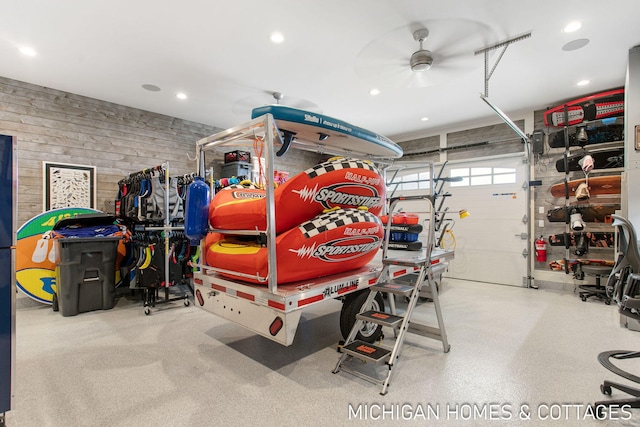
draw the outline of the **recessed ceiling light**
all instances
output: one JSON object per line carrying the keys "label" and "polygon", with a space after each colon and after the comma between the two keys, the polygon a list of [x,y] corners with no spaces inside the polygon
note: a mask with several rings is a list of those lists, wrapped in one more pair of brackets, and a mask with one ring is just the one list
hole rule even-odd
{"label": "recessed ceiling light", "polygon": [[144,89],[153,92],[157,92],[161,91],[161,88],[155,85],[151,84],[143,84],[142,87]]}
{"label": "recessed ceiling light", "polygon": [[33,48],[26,46],[22,46],[24,47],[20,47],[19,50],[23,55],[28,56],[32,56],[30,57],[36,56],[37,53],[36,52]]}
{"label": "recessed ceiling light", "polygon": [[284,41],[284,37],[282,33],[278,32],[272,32],[270,36],[270,40],[274,43],[279,44],[283,42]]}
{"label": "recessed ceiling light", "polygon": [[180,92],[176,94],[176,97],[181,100],[183,100],[187,99],[187,95],[184,93]]}
{"label": "recessed ceiling light", "polygon": [[427,117],[422,117],[420,120],[424,122],[429,120],[429,118]]}
{"label": "recessed ceiling light", "polygon": [[585,80],[587,79],[583,80],[582,80],[577,83],[577,86],[584,86],[589,84],[590,82],[590,80]]}
{"label": "recessed ceiling light", "polygon": [[581,28],[582,24],[580,21],[573,21],[568,24],[567,24],[563,30],[563,32],[568,33],[574,32]]}
{"label": "recessed ceiling light", "polygon": [[376,88],[372,88],[369,92],[371,96],[372,95],[374,96],[380,94],[380,90]]}

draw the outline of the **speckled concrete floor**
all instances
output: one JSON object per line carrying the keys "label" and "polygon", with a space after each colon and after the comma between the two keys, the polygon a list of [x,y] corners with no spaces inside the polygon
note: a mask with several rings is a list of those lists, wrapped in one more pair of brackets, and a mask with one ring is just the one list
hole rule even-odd
{"label": "speckled concrete floor", "polygon": [[[191,305],[167,304],[145,317],[139,302],[122,297],[114,309],[64,317],[37,303],[20,297],[17,312],[17,370],[13,410],[7,413],[8,427],[79,426],[186,426],[417,425],[477,426],[482,425],[640,426],[640,410],[621,412],[603,421],[592,420],[585,408],[594,401],[608,399],[598,391],[603,379],[617,379],[597,362],[597,354],[612,349],[640,350],[640,333],[621,327],[616,309],[597,301],[582,302],[575,294],[451,280],[445,280],[440,295],[451,352],[444,354],[440,342],[410,334],[387,395],[379,396],[379,388],[345,373],[331,374],[338,357],[335,346],[341,338],[338,327],[340,302],[330,301],[305,310],[293,346],[283,347]],[[430,302],[417,307],[416,316],[430,322],[435,318]],[[630,361],[624,367],[640,374],[640,361]],[[628,397],[614,390],[613,398]]]}

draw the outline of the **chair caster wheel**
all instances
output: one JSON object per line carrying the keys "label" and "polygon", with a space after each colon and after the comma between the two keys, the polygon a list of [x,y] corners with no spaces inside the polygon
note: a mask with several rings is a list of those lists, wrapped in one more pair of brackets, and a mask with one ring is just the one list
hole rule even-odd
{"label": "chair caster wheel", "polygon": [[610,386],[606,386],[603,384],[601,384],[600,387],[600,391],[605,395],[611,395],[612,391],[611,387]]}

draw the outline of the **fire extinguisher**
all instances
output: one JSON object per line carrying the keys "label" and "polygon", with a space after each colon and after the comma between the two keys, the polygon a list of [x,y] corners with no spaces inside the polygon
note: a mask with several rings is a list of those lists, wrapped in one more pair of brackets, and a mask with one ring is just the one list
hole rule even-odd
{"label": "fire extinguisher", "polygon": [[546,262],[547,254],[546,243],[542,235],[540,238],[535,241],[535,245],[536,259],[537,262]]}

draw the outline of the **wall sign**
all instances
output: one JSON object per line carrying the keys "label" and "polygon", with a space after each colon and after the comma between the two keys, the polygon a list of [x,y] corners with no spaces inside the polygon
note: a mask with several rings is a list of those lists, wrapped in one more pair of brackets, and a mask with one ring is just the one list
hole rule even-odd
{"label": "wall sign", "polygon": [[84,208],[95,209],[96,201],[96,166],[90,166],[56,163],[50,163],[45,161],[43,164],[43,186],[44,190],[43,199],[43,208],[44,212],[54,209],[67,208]]}
{"label": "wall sign", "polygon": [[56,276],[56,258],[54,241],[48,238],[48,233],[55,225],[60,220],[83,214],[97,213],[99,211],[83,208],[62,208],[48,211],[38,215],[28,221],[17,230],[16,237],[16,286],[24,293],[31,298],[42,303],[51,304],[52,300]]}

